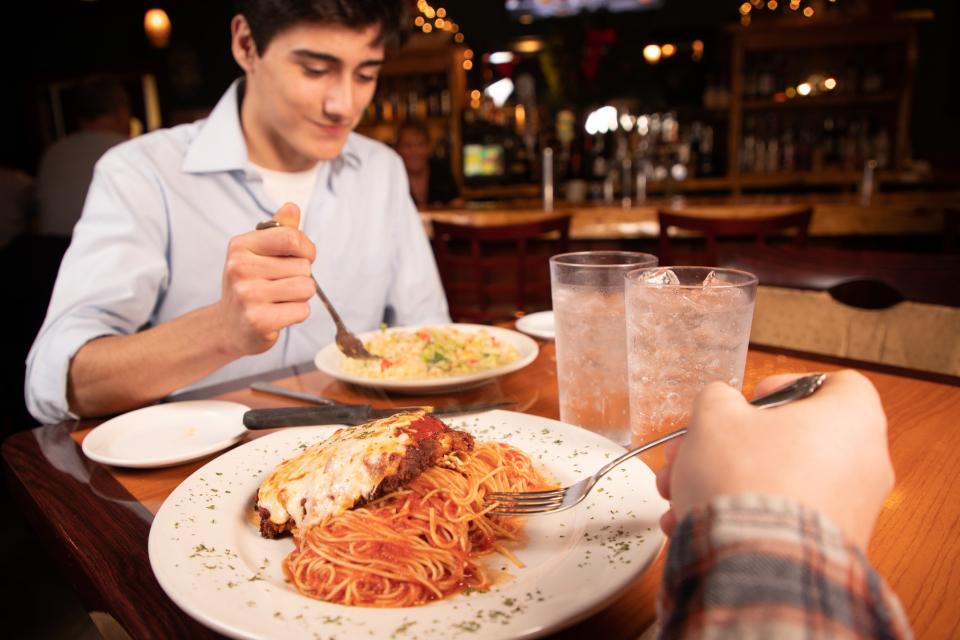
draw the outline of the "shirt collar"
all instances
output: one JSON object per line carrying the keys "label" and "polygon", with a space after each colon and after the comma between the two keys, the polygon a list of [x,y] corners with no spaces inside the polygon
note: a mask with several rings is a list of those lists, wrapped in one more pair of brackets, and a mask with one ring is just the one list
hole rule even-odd
{"label": "shirt collar", "polygon": [[[182,171],[189,173],[206,173],[232,171],[245,171],[248,166],[248,154],[240,120],[239,101],[242,79],[237,79],[232,83],[208,117],[200,126],[200,131],[190,145],[182,165]],[[354,169],[360,169],[361,159],[356,149],[355,134],[351,133],[339,155],[331,161],[331,177],[338,174],[345,166]]]}

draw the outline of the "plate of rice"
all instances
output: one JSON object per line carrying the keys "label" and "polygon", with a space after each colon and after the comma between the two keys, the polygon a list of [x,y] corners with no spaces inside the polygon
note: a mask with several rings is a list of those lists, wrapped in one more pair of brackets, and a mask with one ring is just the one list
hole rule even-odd
{"label": "plate of rice", "polygon": [[387,328],[358,335],[369,352],[381,357],[374,360],[356,360],[345,357],[332,342],[315,356],[315,364],[319,370],[339,380],[362,386],[403,393],[432,393],[466,389],[481,385],[499,376],[521,369],[535,360],[539,351],[536,341],[518,332],[493,326],[470,324],[445,324]]}

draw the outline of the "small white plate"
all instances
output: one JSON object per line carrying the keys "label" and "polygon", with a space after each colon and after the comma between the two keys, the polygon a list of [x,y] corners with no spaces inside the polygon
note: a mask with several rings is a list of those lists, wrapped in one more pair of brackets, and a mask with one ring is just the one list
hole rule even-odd
{"label": "small white plate", "polygon": [[[511,549],[525,566],[518,569],[497,553],[484,556],[487,566],[505,577],[487,592],[464,593],[413,608],[369,608],[344,606],[302,596],[284,577],[281,565],[294,546],[291,538],[264,539],[248,519],[258,487],[277,464],[337,431],[335,425],[280,430],[226,452],[192,474],[167,497],[152,523],[148,541],[149,562],[158,581],[169,597],[194,619],[228,637],[258,640],[300,638],[372,638],[478,640],[529,639],[547,635],[591,615],[622,594],[650,565],[665,542],[657,521],[668,505],[657,493],[655,475],[639,458],[630,459],[606,475],[578,507],[563,512],[528,518],[524,528],[525,544]],[[590,431],[548,419],[504,410],[446,420],[454,428],[470,431],[477,439],[509,442],[543,464],[561,485],[575,483],[625,451],[620,446]]]}
{"label": "small white plate", "polygon": [[186,401],[155,405],[129,412],[108,420],[91,431],[82,441],[82,450],[87,457],[100,463],[123,467],[148,468],[170,466],[198,458],[223,449],[237,442],[247,431],[242,422],[242,415],[250,408],[238,403],[222,401]]}
{"label": "small white plate", "polygon": [[523,316],[516,321],[516,327],[519,331],[538,338],[551,340],[555,338],[554,316],[554,312],[552,310],[538,312]]}
{"label": "small white plate", "polygon": [[[502,366],[474,373],[442,377],[424,378],[406,380],[392,379],[374,379],[343,372],[343,364],[346,359],[333,342],[326,346],[315,356],[315,364],[319,370],[336,379],[360,386],[399,393],[416,394],[440,393],[463,390],[479,386],[495,378],[524,368],[535,360],[539,352],[539,348],[536,342],[523,334],[507,329],[485,325],[454,323],[438,325],[426,325],[390,328],[386,331],[400,331],[409,332],[424,328],[445,328],[456,329],[463,332],[477,332],[482,330],[499,340],[515,347],[521,353],[517,359]],[[362,340],[366,340],[380,331],[378,330],[357,335]]]}

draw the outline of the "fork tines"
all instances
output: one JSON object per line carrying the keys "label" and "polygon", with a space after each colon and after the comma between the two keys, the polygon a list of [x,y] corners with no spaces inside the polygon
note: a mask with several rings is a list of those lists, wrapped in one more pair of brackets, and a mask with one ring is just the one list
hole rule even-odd
{"label": "fork tines", "polygon": [[562,506],[567,493],[565,489],[549,490],[518,493],[500,492],[494,492],[486,495],[486,501],[490,504],[496,504],[496,508],[488,513],[492,515],[504,515],[521,516],[556,511]]}

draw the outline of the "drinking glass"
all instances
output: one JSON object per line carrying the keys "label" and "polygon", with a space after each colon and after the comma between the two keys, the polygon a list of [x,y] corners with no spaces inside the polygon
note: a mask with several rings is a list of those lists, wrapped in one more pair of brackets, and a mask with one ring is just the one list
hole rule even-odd
{"label": "drinking glass", "polygon": [[730,269],[679,266],[631,271],[626,277],[626,321],[630,414],[633,443],[638,444],[685,426],[695,397],[704,386],[713,381],[722,381],[738,389],[742,386],[757,284],[757,277],[747,272]]}
{"label": "drinking glass", "polygon": [[562,421],[589,429],[625,446],[630,440],[629,405],[628,401],[624,294],[625,275],[633,269],[657,265],[657,257],[648,253],[613,251],[589,251],[554,255],[550,260],[552,300],[555,319],[555,336],[560,415]]}

